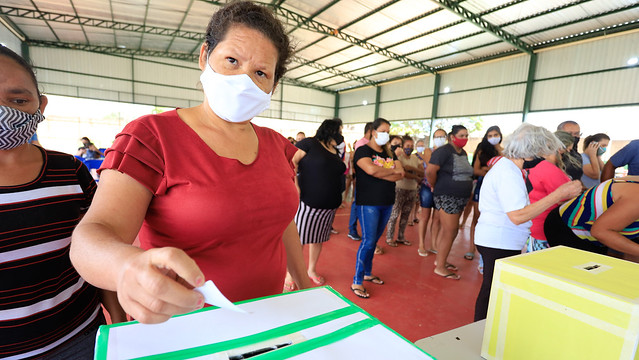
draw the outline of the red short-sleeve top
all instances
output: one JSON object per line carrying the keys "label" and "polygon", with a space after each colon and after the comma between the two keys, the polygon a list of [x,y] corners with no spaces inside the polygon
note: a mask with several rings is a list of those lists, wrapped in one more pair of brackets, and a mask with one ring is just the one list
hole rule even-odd
{"label": "red short-sleeve top", "polygon": [[281,293],[286,267],[286,255],[282,240],[283,231],[292,221],[298,206],[299,198],[294,183],[294,172],[290,161],[297,149],[282,136],[270,129],[253,125],[259,141],[258,154],[253,163],[246,165],[236,160],[218,156],[173,110],[161,114],[144,116],[128,124],[116,138],[112,147],[106,151],[105,160],[101,169],[115,169],[134,178],[153,193],[139,236],[141,247],[145,249],[170,246],[180,248],[194,259],[208,280],[212,280],[231,301],[235,301]]}

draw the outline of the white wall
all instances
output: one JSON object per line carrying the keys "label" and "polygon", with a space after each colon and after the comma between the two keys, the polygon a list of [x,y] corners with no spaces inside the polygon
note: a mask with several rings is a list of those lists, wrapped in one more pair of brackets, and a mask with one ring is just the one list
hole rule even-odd
{"label": "white wall", "polygon": [[[344,123],[364,123],[373,121],[375,113],[376,87],[367,87],[360,89],[340,93],[339,100],[339,107],[338,117],[340,117]],[[366,101],[367,105],[364,105],[364,101]]]}
{"label": "white wall", "polygon": [[532,111],[556,109],[564,109],[599,106],[608,106],[632,104],[639,104],[639,66],[627,67],[628,58],[639,56],[639,32],[633,32],[541,52],[538,56],[538,63],[531,107]]}
{"label": "white wall", "polygon": [[[30,53],[37,71],[38,79],[45,93],[92,99],[98,99],[167,107],[187,107],[199,104],[203,99],[199,77],[201,72],[197,64],[181,60],[141,57],[129,57],[101,54],[75,50],[39,47],[30,47]],[[270,108],[259,115],[263,117],[314,122],[319,122],[334,116],[335,95],[315,90],[284,84],[280,84],[274,93]]]}

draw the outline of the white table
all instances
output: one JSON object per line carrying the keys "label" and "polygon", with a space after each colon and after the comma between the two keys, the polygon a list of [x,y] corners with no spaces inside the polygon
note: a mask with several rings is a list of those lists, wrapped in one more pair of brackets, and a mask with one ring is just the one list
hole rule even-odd
{"label": "white table", "polygon": [[416,341],[415,345],[422,349],[434,357],[439,360],[478,360],[483,359],[480,355],[485,324],[485,320],[481,320],[452,330]]}

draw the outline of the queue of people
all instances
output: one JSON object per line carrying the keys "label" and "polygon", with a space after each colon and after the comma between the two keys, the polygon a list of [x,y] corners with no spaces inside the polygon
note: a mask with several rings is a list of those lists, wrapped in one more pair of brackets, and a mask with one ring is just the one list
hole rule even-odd
{"label": "queue of people", "polygon": [[[282,23],[266,8],[243,0],[224,5],[211,18],[198,57],[205,100],[199,105],[141,117],[127,125],[104,154],[99,188],[84,165],[72,156],[30,144],[49,100],[41,94],[31,65],[6,47],[0,47],[0,208],[4,220],[0,222],[1,245],[0,348],[4,357],[92,358],[97,327],[105,322],[100,305],[108,311],[112,322],[127,321],[127,315],[143,323],[155,323],[204,307],[204,298],[192,289],[211,279],[230,301],[240,301],[328,283],[317,268],[323,244],[329,239],[335,214],[342,202],[347,176],[352,172],[354,187],[348,238],[359,241],[350,288],[355,296],[366,299],[374,292],[363,284],[382,285],[387,282],[373,272],[373,260],[384,232],[389,246],[412,245],[405,233],[412,207],[418,207],[418,256],[436,255],[434,274],[445,279],[461,280],[457,266],[448,258],[459,229],[460,217],[471,197],[476,175],[474,241],[484,261],[483,281],[475,306],[475,320],[485,318],[495,260],[520,253],[528,242],[530,251],[560,244],[603,254],[610,249],[639,257],[639,245],[632,241],[639,236],[639,176],[613,179],[615,167],[629,165],[629,175],[639,175],[639,139],[630,143],[604,164],[601,159],[611,139],[603,133],[585,138],[582,155],[577,148],[581,134],[578,122],[563,122],[556,133],[526,123],[505,138],[498,127],[488,128],[471,164],[465,149],[470,134],[462,124],[433,132],[433,149],[407,136],[391,138],[391,121],[380,117],[369,123],[345,165],[342,155],[346,147],[340,119],[325,119],[312,138],[298,132],[296,139],[288,139],[272,130],[252,124],[251,120],[269,106],[270,98],[285,72],[293,49]],[[83,138],[83,155],[99,156],[89,138]],[[308,265],[303,258],[303,245],[309,245]],[[426,246],[429,221],[431,246]],[[199,166],[212,161],[216,166]]]}

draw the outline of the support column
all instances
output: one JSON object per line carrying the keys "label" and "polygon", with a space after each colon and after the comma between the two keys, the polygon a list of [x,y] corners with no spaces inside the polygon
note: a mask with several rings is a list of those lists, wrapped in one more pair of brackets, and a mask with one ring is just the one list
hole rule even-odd
{"label": "support column", "polygon": [[429,147],[432,142],[433,130],[434,121],[437,117],[440,86],[440,82],[441,78],[440,74],[435,74],[435,79],[433,97],[431,110],[431,119],[429,129]]}
{"label": "support column", "polygon": [[283,119],[283,100],[284,84],[282,83],[280,87],[280,111],[279,118],[282,119]]}
{"label": "support column", "polygon": [[[131,59],[131,102],[135,104],[135,77],[134,72],[135,74],[134,67],[134,58],[132,54]],[[154,105],[157,106],[157,104]]]}
{"label": "support column", "polygon": [[23,41],[22,43],[21,41],[21,54],[24,59],[29,63],[31,63],[30,55],[30,51],[29,47],[27,43]]}
{"label": "support column", "polygon": [[528,113],[530,112],[530,107],[531,103],[534,84],[534,80],[536,71],[537,56],[534,52],[530,55],[530,59],[525,94],[523,111],[522,116],[522,122],[526,121]]}
{"label": "support column", "polygon": [[376,86],[376,95],[375,102],[374,117],[373,121],[379,117],[380,100],[381,96],[381,86]]}
{"label": "support column", "polygon": [[339,92],[336,92],[335,95],[335,101],[334,112],[334,116],[335,118],[339,117],[340,96]]}

